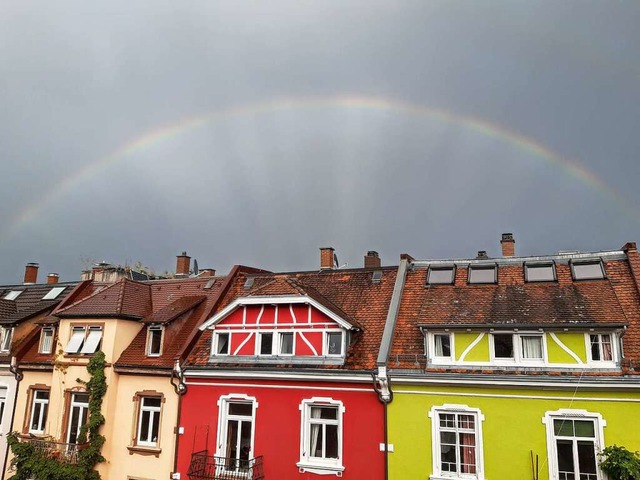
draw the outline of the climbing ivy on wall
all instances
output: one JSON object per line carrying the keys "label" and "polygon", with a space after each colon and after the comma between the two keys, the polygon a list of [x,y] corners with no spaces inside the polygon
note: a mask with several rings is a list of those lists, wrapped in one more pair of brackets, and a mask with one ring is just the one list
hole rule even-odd
{"label": "climbing ivy on wall", "polygon": [[87,382],[77,379],[78,383],[84,384],[89,395],[89,409],[88,422],[81,427],[78,438],[78,444],[88,443],[85,447],[78,451],[77,463],[72,463],[40,448],[31,442],[21,441],[18,432],[12,432],[6,437],[14,457],[11,462],[16,473],[7,480],[101,480],[99,473],[93,469],[97,464],[106,460],[100,453],[106,438],[98,432],[105,421],[101,412],[102,402],[107,389],[105,370],[106,363],[104,353],[99,351],[92,357],[87,366],[91,379]]}

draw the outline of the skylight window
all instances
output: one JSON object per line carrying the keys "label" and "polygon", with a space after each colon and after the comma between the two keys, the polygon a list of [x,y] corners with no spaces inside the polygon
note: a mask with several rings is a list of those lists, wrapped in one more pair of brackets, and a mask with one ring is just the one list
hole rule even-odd
{"label": "skylight window", "polygon": [[574,280],[601,279],[605,278],[605,274],[603,266],[601,260],[596,260],[592,261],[576,263],[572,262],[571,265],[572,273]]}
{"label": "skylight window", "polygon": [[497,274],[496,276],[497,269],[495,265],[481,265],[470,265],[469,268],[469,274],[468,283],[473,284],[487,284],[496,283],[497,279]]}
{"label": "skylight window", "polygon": [[8,300],[14,300],[24,291],[14,290],[10,290],[3,298],[3,299]]}
{"label": "skylight window", "polygon": [[64,291],[66,287],[54,287],[46,294],[42,297],[42,300],[51,300],[55,299]]}
{"label": "skylight window", "polygon": [[546,264],[525,264],[525,278],[527,282],[541,282],[556,281],[555,270],[553,263],[548,263]]}
{"label": "skylight window", "polygon": [[427,284],[431,285],[438,284],[453,284],[455,277],[455,266],[448,266],[446,267],[429,267],[427,279]]}
{"label": "skylight window", "polygon": [[372,275],[372,283],[380,283],[381,279],[382,279],[383,273],[382,271],[374,271]]}

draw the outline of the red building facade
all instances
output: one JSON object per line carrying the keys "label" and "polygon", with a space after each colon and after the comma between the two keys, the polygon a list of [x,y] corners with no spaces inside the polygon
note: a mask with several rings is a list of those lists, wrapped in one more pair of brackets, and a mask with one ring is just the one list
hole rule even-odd
{"label": "red building facade", "polygon": [[201,326],[201,334],[182,373],[187,392],[182,396],[177,467],[180,477],[193,480],[234,478],[267,479],[310,479],[336,476],[351,479],[384,479],[384,414],[373,381],[378,351],[395,281],[396,269],[376,267],[366,269],[342,270],[286,274],[239,275],[219,310]]}

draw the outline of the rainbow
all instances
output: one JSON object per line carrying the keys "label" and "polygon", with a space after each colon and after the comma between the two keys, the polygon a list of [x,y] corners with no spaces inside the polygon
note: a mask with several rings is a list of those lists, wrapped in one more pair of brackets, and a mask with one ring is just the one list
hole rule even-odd
{"label": "rainbow", "polygon": [[11,236],[16,233],[27,224],[35,220],[48,204],[72,191],[77,185],[98,174],[110,166],[123,161],[159,143],[177,137],[182,134],[222,120],[240,117],[255,116],[277,112],[305,109],[353,109],[365,111],[378,111],[429,118],[446,125],[458,126],[507,143],[522,151],[547,162],[578,181],[607,195],[625,207],[630,208],[618,193],[579,162],[565,158],[530,138],[519,133],[476,117],[459,114],[446,110],[378,97],[351,95],[339,95],[335,96],[310,98],[285,98],[254,104],[237,106],[210,113],[187,118],[175,124],[160,127],[133,139],[108,155],[92,162],[52,187],[46,194],[24,208],[5,224],[6,228],[0,232],[0,238]]}

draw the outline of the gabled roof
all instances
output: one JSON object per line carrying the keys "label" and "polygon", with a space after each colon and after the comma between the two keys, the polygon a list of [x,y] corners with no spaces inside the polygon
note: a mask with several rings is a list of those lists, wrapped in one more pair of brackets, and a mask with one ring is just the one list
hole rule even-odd
{"label": "gabled roof", "polygon": [[361,329],[359,324],[341,309],[328,299],[324,297],[313,287],[304,285],[291,278],[276,277],[252,291],[248,295],[235,298],[232,302],[200,326],[200,330],[206,329],[224,319],[237,308],[243,305],[270,304],[289,304],[302,303],[311,305],[325,314],[345,329]]}
{"label": "gabled roof", "polygon": [[[0,287],[0,324],[18,324],[48,310],[52,310],[72,292],[76,284],[73,283],[57,284],[47,284],[21,285]],[[65,288],[56,298],[51,300],[45,300],[42,298],[54,288],[61,287]],[[3,297],[10,291],[20,291],[21,293],[13,300],[5,300]]]}
{"label": "gabled roof", "polygon": [[[263,301],[269,299],[272,303],[281,299],[287,302],[297,299],[315,305],[352,326],[357,327],[358,331],[352,334],[352,339],[343,366],[309,366],[300,368],[321,368],[352,370],[367,370],[375,368],[378,351],[397,272],[397,267],[385,267],[373,269],[332,270],[305,272],[296,272],[272,274],[240,275],[215,312],[216,316],[244,302]],[[212,332],[209,328],[204,330],[188,358],[188,364],[197,367],[206,368],[213,367],[216,363],[210,363],[209,353],[211,348]],[[374,269],[384,272],[379,283],[371,281]],[[252,369],[252,365],[243,364],[236,367]],[[211,316],[209,324],[215,317]]]}
{"label": "gabled roof", "polygon": [[96,291],[88,297],[79,300],[67,307],[56,312],[56,316],[61,318],[96,317],[113,317],[139,320],[151,313],[151,299],[150,286],[146,283],[130,280],[125,278],[100,290]]}

